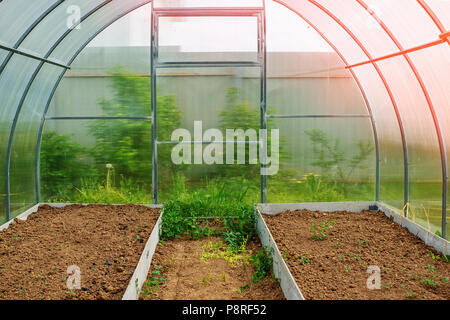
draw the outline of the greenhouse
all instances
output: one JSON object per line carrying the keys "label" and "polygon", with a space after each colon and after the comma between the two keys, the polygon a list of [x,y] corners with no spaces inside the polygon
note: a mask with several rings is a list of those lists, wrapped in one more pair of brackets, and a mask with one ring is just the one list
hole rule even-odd
{"label": "greenhouse", "polygon": [[[450,299],[449,237],[450,93],[450,0],[441,0],[0,0],[0,300],[108,299],[223,300]],[[28,288],[29,281],[40,281],[40,285]],[[350,285],[341,289],[336,278]]]}

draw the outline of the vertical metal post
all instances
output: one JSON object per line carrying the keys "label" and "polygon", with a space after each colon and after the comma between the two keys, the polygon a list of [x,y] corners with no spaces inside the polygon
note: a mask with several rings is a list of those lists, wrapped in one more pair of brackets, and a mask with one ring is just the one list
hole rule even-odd
{"label": "vertical metal post", "polygon": [[156,65],[158,62],[157,52],[158,42],[157,34],[158,32],[158,20],[154,12],[154,4],[152,1],[151,24],[151,92],[151,103],[152,119],[151,123],[152,127],[151,129],[152,133],[152,196],[153,204],[158,204],[158,168],[157,145],[157,98],[156,75]]}
{"label": "vertical metal post", "polygon": [[[266,7],[265,0],[263,0],[263,11],[258,20],[259,21],[260,37],[259,42],[260,48],[261,78],[261,85],[260,98],[261,102],[260,106],[261,110],[261,129],[264,129],[266,133],[266,136],[264,140],[265,157],[267,161],[268,148],[267,131],[267,117],[266,119],[267,111],[267,58],[266,35]],[[268,203],[267,188],[267,170],[264,170],[264,175],[261,176],[261,203]],[[267,169],[267,164],[264,164],[260,167]]]}

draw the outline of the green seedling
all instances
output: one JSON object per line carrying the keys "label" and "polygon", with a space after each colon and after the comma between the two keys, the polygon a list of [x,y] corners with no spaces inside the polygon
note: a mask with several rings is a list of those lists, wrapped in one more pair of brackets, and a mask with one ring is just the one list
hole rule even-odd
{"label": "green seedling", "polygon": [[241,286],[239,290],[237,290],[238,295],[239,294],[243,294],[245,290],[249,289],[250,287],[250,285],[248,284],[244,286]]}
{"label": "green seedling", "polygon": [[440,260],[440,255],[436,254],[436,256],[430,249],[429,251],[430,255],[433,261],[434,260]]}
{"label": "green seedling", "polygon": [[322,241],[327,239],[329,230],[331,230],[336,222],[336,220],[332,221],[334,222],[327,221],[323,222],[319,227],[314,220],[312,223],[311,229],[310,227],[311,237],[312,239]]}
{"label": "green seedling", "polygon": [[436,284],[435,280],[431,278],[427,277],[423,279],[422,278],[421,284],[426,287],[429,287],[436,288],[437,285]]}
{"label": "green seedling", "polygon": [[303,256],[296,258],[303,264],[310,263],[312,261],[312,257],[309,255],[305,256]]}
{"label": "green seedling", "polygon": [[435,272],[435,267],[431,265],[427,265],[424,267],[433,273]]}

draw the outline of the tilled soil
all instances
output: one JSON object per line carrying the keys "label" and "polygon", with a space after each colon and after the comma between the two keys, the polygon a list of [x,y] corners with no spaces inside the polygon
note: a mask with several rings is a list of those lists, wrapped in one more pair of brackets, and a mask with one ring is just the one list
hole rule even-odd
{"label": "tilled soil", "polygon": [[[210,255],[214,253],[219,254],[227,249],[219,237],[213,236],[198,240],[182,239],[160,243],[153,257],[151,269],[147,280],[147,284],[155,278],[154,270],[160,270],[160,274],[155,275],[159,278],[165,278],[165,282],[159,281],[158,286],[144,285],[140,298],[146,300],[152,299],[159,300],[285,300],[284,296],[277,280],[268,274],[263,280],[256,283],[252,282],[251,278],[254,272],[253,266],[248,261],[245,265],[238,261],[231,261],[221,257]],[[247,254],[254,253],[262,248],[258,240],[254,238],[247,244]]]}
{"label": "tilled soil", "polygon": [[[449,284],[450,264],[444,261],[444,257],[401,226],[393,222],[381,212],[365,211],[361,213],[339,212],[326,213],[298,210],[285,212],[274,216],[264,215],[265,220],[285,260],[299,287],[306,299],[339,299],[372,300],[391,299],[399,300],[412,299],[450,299],[450,289]],[[378,266],[381,271],[381,288],[370,291],[367,287],[368,278],[372,275],[367,272],[369,266]],[[333,224],[325,240],[313,240],[311,230],[313,221],[318,226],[327,221]]]}
{"label": "tilled soil", "polygon": [[[40,207],[38,212],[30,215],[26,221],[15,220],[6,230],[0,231],[0,300],[21,299],[49,299],[53,300],[72,299],[121,299],[126,289],[146,243],[159,216],[158,210],[136,205],[123,205],[117,206],[105,205],[72,205],[61,208],[55,208],[45,205]],[[74,271],[68,272],[68,266],[78,266],[80,271],[81,289],[69,289],[67,282],[74,283]]]}

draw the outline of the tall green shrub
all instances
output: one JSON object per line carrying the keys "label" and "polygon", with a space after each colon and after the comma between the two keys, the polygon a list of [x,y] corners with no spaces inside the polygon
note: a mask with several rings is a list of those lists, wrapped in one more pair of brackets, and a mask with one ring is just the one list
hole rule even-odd
{"label": "tall green shrub", "polygon": [[[151,166],[152,153],[151,144],[151,122],[146,120],[97,120],[88,124],[91,134],[96,138],[95,147],[90,151],[100,169],[104,170],[106,164],[112,164],[117,175],[132,178],[137,181],[147,183],[151,180],[152,171]],[[110,99],[102,98],[99,103],[105,116],[151,116],[151,79],[130,74],[120,67],[116,67],[112,71],[111,84],[114,94]],[[169,136],[173,130],[180,127],[181,113],[175,102],[175,97],[171,95],[158,96],[158,119],[165,124],[158,128],[159,136],[164,137]],[[170,160],[170,154],[158,154],[160,169],[164,171],[172,171],[176,169]]]}
{"label": "tall green shrub", "polygon": [[59,199],[64,198],[73,191],[74,187],[79,186],[82,178],[92,176],[94,172],[92,167],[87,160],[87,150],[75,142],[72,141],[71,137],[58,134],[54,131],[44,132],[42,139],[40,158],[41,194],[42,198],[46,200]]}

